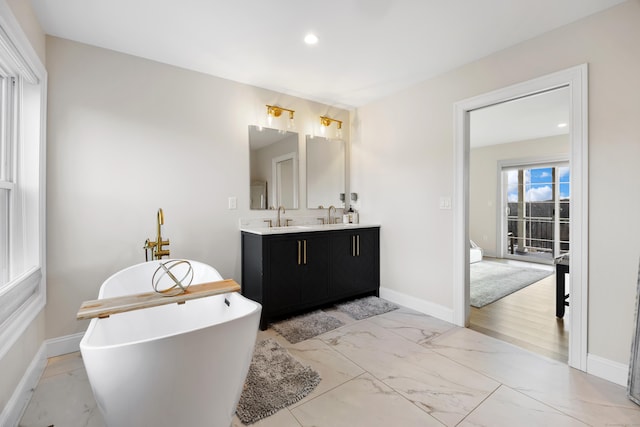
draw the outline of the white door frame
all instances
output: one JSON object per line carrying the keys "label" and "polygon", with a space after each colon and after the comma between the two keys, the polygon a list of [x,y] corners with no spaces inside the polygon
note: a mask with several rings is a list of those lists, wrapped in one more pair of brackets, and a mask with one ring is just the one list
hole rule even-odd
{"label": "white door frame", "polygon": [[293,172],[293,205],[290,209],[298,209],[299,205],[298,194],[298,157],[297,152],[291,152],[272,158],[272,205],[276,210],[280,205],[280,201],[282,197],[281,190],[281,182],[279,174],[279,164],[285,161],[292,160]]}
{"label": "white door frame", "polygon": [[454,104],[454,177],[453,200],[454,239],[453,246],[454,253],[453,290],[453,321],[460,326],[467,326],[469,318],[469,138],[469,111],[544,91],[568,85],[570,94],[570,138],[571,194],[570,207],[572,216],[570,225],[571,253],[571,271],[569,283],[571,308],[571,318],[569,330],[569,366],[585,371],[587,367],[588,254],[588,164],[587,65],[584,64],[458,102]]}

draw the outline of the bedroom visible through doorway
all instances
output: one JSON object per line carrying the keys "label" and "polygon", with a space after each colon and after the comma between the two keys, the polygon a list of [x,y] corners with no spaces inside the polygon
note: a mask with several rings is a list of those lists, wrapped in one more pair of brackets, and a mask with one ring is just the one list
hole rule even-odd
{"label": "bedroom visible through doorway", "polygon": [[570,312],[563,318],[556,317],[556,287],[554,258],[569,251],[570,178],[569,91],[567,86],[506,101],[470,112],[469,201],[469,235],[471,242],[482,249],[482,258],[476,263],[470,255],[470,328],[565,363],[568,359]]}

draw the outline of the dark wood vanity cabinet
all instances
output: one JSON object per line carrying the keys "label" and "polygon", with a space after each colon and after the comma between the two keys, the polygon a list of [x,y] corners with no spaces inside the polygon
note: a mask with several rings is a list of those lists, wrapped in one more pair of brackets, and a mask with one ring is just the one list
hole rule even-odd
{"label": "dark wood vanity cabinet", "polygon": [[379,228],[363,228],[331,233],[330,238],[330,281],[329,292],[332,297],[339,298],[366,293],[373,293],[378,294],[379,286]]}
{"label": "dark wood vanity cabinet", "polygon": [[242,231],[242,294],[262,304],[262,315],[260,326],[262,330],[266,329],[271,319],[283,317],[351,297],[362,295],[377,295],[379,288],[379,227],[371,228],[356,228],[348,230],[335,230],[263,235]]}

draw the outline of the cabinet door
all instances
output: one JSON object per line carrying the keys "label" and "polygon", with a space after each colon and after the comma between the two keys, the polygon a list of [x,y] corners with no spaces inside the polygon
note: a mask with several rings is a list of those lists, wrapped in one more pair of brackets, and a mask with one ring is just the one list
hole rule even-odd
{"label": "cabinet door", "polygon": [[303,304],[316,303],[320,303],[327,299],[329,295],[328,285],[329,277],[328,267],[329,249],[328,237],[323,233],[322,235],[306,234],[302,238],[303,261],[299,268],[301,274],[299,283],[301,292],[301,301]]}
{"label": "cabinet door", "polygon": [[331,238],[331,265],[330,294],[335,297],[346,296],[375,291],[379,288],[379,229],[355,229],[351,231],[334,233]]}
{"label": "cabinet door", "polygon": [[270,311],[276,311],[289,308],[295,308],[322,302],[328,297],[328,239],[325,235],[303,234],[297,234],[292,236],[275,238],[269,242],[270,258],[270,276],[268,293]]}
{"label": "cabinet door", "polygon": [[267,292],[268,307],[269,313],[300,304],[301,293],[299,283],[299,266],[300,253],[299,246],[299,239],[287,237],[281,238],[274,238],[269,241],[269,258],[268,267],[270,271]]}

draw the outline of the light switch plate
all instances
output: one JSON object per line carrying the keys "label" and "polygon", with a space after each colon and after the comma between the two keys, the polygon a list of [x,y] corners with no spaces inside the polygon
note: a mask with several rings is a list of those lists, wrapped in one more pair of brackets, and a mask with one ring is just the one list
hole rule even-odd
{"label": "light switch plate", "polygon": [[232,196],[228,198],[228,209],[233,210],[233,209],[237,209],[237,197],[233,196]]}
{"label": "light switch plate", "polygon": [[451,208],[451,197],[447,196],[442,196],[441,198],[440,196],[440,201],[439,208],[441,209],[450,210]]}

